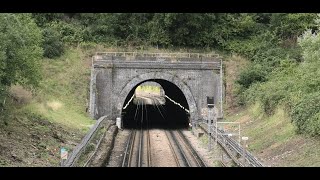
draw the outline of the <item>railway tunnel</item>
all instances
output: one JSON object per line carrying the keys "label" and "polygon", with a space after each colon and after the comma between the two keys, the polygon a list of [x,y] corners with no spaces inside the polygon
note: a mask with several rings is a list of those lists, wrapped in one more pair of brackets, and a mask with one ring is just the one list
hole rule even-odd
{"label": "railway tunnel", "polygon": [[[127,96],[124,105],[128,106],[122,110],[122,120],[124,129],[137,129],[141,128],[156,129],[183,129],[188,128],[189,120],[189,113],[184,109],[189,110],[189,107],[185,96],[181,90],[173,83],[166,80],[160,79],[150,79],[142,82],[136,85],[130,92]],[[165,93],[161,96],[164,100],[164,94],[171,99],[165,98],[165,102],[161,104],[147,103],[136,97],[131,102],[130,100],[135,93],[137,88],[143,86],[141,85],[150,83],[151,82],[155,84]],[[178,105],[171,101],[172,100],[179,104],[182,106]],[[180,108],[183,107],[186,109]]]}

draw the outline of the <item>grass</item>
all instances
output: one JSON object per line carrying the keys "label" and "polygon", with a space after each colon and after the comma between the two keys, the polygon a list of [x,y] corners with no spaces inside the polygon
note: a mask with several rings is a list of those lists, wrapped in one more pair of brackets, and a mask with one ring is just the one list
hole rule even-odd
{"label": "grass", "polygon": [[248,143],[247,141],[249,151],[256,155],[266,166],[320,166],[320,161],[320,143],[317,138],[303,136],[295,133],[295,127],[291,122],[290,118],[282,106],[277,107],[274,114],[270,116],[264,114],[259,103],[250,106],[237,113],[227,115],[226,121],[234,121],[241,122],[241,136],[248,136],[249,138]]}
{"label": "grass", "polygon": [[66,126],[73,129],[82,131],[84,133],[88,131],[88,130],[94,122],[93,120],[82,114],[79,114],[77,111],[65,106],[64,107],[57,110],[53,110],[49,107],[48,107],[41,103],[33,103],[29,105],[28,105],[25,110],[33,112],[41,115],[51,122],[60,124],[62,126]]}
{"label": "grass", "polygon": [[87,131],[94,121],[87,117],[86,110],[90,77],[90,66],[91,64],[90,57],[86,57],[85,53],[78,49],[75,48],[67,50],[65,54],[61,57],[56,59],[44,59],[43,66],[43,72],[44,76],[40,89],[37,94],[37,97],[29,104],[25,107],[25,110],[36,113],[41,115],[50,121],[71,128],[85,132]]}
{"label": "grass", "polygon": [[223,62],[224,68],[225,66],[224,73],[224,80],[226,99],[225,98],[226,103],[224,105],[224,110],[227,112],[232,112],[236,110],[237,110],[237,102],[238,100],[236,90],[237,92],[237,85],[235,82],[237,79],[239,75],[241,70],[245,68],[250,62],[249,60],[240,56],[234,55],[229,55],[224,58]]}
{"label": "grass", "polygon": [[0,148],[0,166],[59,166],[60,160],[60,148],[64,147],[71,151],[81,140],[95,121],[89,117],[86,111],[88,104],[88,100],[90,77],[91,58],[88,52],[78,48],[68,48],[63,56],[56,59],[43,59],[42,63],[43,77],[37,90],[32,94],[27,90],[18,85],[11,87],[10,91],[12,98],[7,98],[6,109],[0,115],[0,139],[1,143]]}

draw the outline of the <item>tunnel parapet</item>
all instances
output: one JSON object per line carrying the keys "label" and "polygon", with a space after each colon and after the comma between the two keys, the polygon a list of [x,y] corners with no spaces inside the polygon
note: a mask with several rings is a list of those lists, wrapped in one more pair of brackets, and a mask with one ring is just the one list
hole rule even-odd
{"label": "tunnel parapet", "polygon": [[112,52],[111,54],[103,55],[98,54],[94,56],[93,61],[93,66],[96,68],[134,68],[165,69],[211,69],[220,70],[221,60],[219,56],[208,54],[198,55],[200,56],[196,58],[189,55],[192,57],[184,57],[174,56],[175,54],[171,56],[165,56],[153,57],[151,52],[149,58],[146,53],[142,56],[126,56],[128,57],[120,56],[114,56]]}

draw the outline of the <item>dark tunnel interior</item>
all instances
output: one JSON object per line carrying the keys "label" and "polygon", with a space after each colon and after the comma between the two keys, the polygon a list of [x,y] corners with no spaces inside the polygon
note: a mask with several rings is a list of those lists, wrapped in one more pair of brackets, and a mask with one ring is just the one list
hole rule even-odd
{"label": "dark tunnel interior", "polygon": [[[189,120],[189,114],[183,109],[176,105],[172,102],[166,98],[165,104],[161,105],[150,105],[146,104],[142,105],[137,105],[131,101],[127,108],[122,111],[122,120],[124,129],[138,129],[142,128],[157,129],[183,129],[188,128]],[[124,105],[128,102],[133,95],[137,87],[143,83],[148,81],[152,81],[158,83],[163,89],[166,95],[186,108],[189,109],[187,101],[184,95],[180,89],[174,84],[168,81],[160,79],[153,79],[142,82],[132,89],[126,98]]]}

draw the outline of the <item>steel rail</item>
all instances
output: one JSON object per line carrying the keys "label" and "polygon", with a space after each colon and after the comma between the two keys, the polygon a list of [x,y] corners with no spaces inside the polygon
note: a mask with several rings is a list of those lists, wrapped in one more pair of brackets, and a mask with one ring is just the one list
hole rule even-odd
{"label": "steel rail", "polygon": [[171,136],[173,140],[178,148],[179,154],[183,155],[182,156],[182,158],[184,162],[187,166],[187,167],[191,167],[191,163],[189,159],[188,159],[186,154],[183,149],[177,138],[174,134],[173,131],[169,131],[169,133]]}
{"label": "steel rail", "polygon": [[167,131],[165,131],[165,134],[168,140],[169,144],[169,146],[173,155],[175,161],[178,167],[181,167],[181,165],[177,156],[176,152],[173,147],[172,143]]}
{"label": "steel rail", "polygon": [[151,150],[151,143],[150,138],[149,125],[149,121],[148,117],[147,108],[145,108],[146,110],[146,122],[147,126],[146,131],[147,137],[146,135],[147,144],[146,142],[147,154],[147,166],[150,167],[152,166],[152,162],[151,155],[152,157]]}
{"label": "steel rail", "polygon": [[185,144],[187,148],[187,149],[190,153],[195,161],[198,167],[206,167],[206,165],[202,158],[200,157],[196,151],[192,146],[190,143],[180,130],[177,131],[177,132],[179,136],[180,136],[182,140]]}

